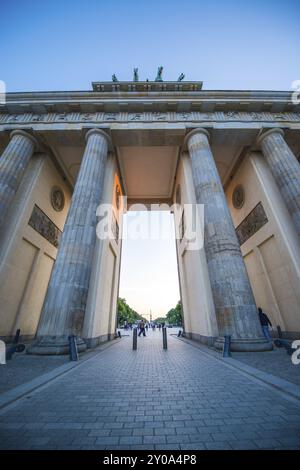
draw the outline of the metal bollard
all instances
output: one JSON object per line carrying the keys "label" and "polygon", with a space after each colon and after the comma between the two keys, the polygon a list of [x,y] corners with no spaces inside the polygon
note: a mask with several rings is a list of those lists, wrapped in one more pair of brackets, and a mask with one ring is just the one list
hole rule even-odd
{"label": "metal bollard", "polygon": [[18,344],[20,335],[20,329],[17,329],[14,339],[13,344]]}
{"label": "metal bollard", "polygon": [[13,354],[23,352],[25,349],[25,345],[23,344],[19,344],[20,330],[19,328],[16,332],[13,342],[12,346],[8,347],[6,350],[6,360],[11,360],[13,355]]}
{"label": "metal bollard", "polygon": [[68,337],[69,343],[69,347],[70,361],[78,361],[79,359],[77,347],[76,337],[75,335],[71,335]]}
{"label": "metal bollard", "polygon": [[225,335],[224,338],[223,353],[223,357],[229,357],[231,356],[230,349],[231,335]]}
{"label": "metal bollard", "polygon": [[133,350],[137,350],[137,328],[134,328],[133,331]]}
{"label": "metal bollard", "polygon": [[163,349],[167,350],[167,331],[166,327],[164,327],[162,328],[163,342]]}
{"label": "metal bollard", "polygon": [[283,337],[281,328],[278,324],[277,326],[278,338],[282,339]]}
{"label": "metal bollard", "polygon": [[23,344],[15,344],[6,349],[6,360],[11,360],[14,353],[20,353],[24,351],[25,349],[25,345]]}
{"label": "metal bollard", "polygon": [[284,347],[286,351],[287,355],[292,356],[294,350],[291,346],[289,341],[284,339],[275,339],[274,342],[275,346],[279,348],[280,348]]}

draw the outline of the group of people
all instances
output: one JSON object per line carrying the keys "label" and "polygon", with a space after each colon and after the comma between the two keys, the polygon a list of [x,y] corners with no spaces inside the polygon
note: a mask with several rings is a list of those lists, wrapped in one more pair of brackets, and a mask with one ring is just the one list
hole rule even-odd
{"label": "group of people", "polygon": [[156,329],[157,327],[160,332],[161,328],[162,328],[166,325],[164,323],[160,323],[156,324],[157,323],[152,323],[152,331],[156,331]]}
{"label": "group of people", "polygon": [[132,323],[128,323],[126,320],[124,323],[124,329],[126,330],[130,329],[131,331],[133,328],[133,327]]}
{"label": "group of people", "polygon": [[156,327],[157,329],[158,327],[159,331],[166,325],[163,323],[161,323],[157,324],[153,322],[149,323],[142,320],[140,322],[139,320],[137,327],[139,331],[139,332],[138,336],[142,336],[140,335],[146,336],[146,330],[148,331],[149,328],[152,328],[152,331],[156,331]]}
{"label": "group of people", "polygon": [[[268,317],[266,313],[265,314],[259,306],[258,311],[258,313],[261,326],[262,326],[262,330],[265,337],[268,341],[273,341],[269,331],[269,326],[273,327],[272,326],[272,324]],[[163,326],[164,328],[164,323],[160,323],[156,325],[157,324],[153,322],[149,323],[144,321],[145,320],[140,320],[138,323],[137,327],[139,331],[138,336],[142,336],[140,335],[146,336],[146,330],[148,331],[149,327],[151,327],[153,332],[154,331],[156,330],[156,326],[160,331]],[[129,323],[125,322],[124,327],[126,331],[129,327],[132,331],[133,326],[132,323]]]}

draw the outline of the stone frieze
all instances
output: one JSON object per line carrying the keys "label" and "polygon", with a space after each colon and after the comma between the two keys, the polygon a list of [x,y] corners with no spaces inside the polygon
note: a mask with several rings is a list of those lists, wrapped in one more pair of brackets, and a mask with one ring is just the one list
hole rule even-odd
{"label": "stone frieze", "polygon": [[120,123],[143,122],[207,122],[211,121],[216,122],[278,122],[282,123],[287,122],[300,122],[300,113],[286,112],[279,113],[265,112],[253,112],[231,111],[225,112],[221,111],[209,112],[125,112],[107,113],[103,112],[87,113],[72,112],[36,114],[32,113],[16,114],[0,114],[0,124],[39,123],[76,123],[80,122],[85,123],[112,123],[116,122]]}

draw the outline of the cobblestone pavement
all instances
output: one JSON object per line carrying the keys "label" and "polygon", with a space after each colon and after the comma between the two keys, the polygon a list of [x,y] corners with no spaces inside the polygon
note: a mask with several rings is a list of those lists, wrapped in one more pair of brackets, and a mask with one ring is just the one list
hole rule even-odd
{"label": "cobblestone pavement", "polygon": [[15,354],[11,360],[7,361],[6,365],[0,369],[0,394],[42,375],[70,361],[68,356],[31,356],[23,353],[21,354]]}
{"label": "cobblestone pavement", "polygon": [[300,386],[300,365],[294,365],[291,360],[291,357],[286,354],[286,350],[284,348],[280,349],[276,348],[272,351],[262,352],[256,354],[250,353],[232,353],[232,357],[246,364],[289,381]]}
{"label": "cobblestone pavement", "polygon": [[167,351],[162,350],[162,335],[158,331],[138,340],[138,351],[132,351],[131,338],[127,338],[60,377],[48,385],[16,402],[0,414],[0,448],[5,449],[165,449],[300,449],[300,405],[294,400],[287,400],[274,391],[212,357],[205,355],[198,349],[171,336],[168,339],[169,347]]}

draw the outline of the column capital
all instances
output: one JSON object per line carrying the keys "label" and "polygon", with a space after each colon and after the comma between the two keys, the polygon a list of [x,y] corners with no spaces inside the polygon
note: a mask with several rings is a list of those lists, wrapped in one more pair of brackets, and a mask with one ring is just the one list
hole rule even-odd
{"label": "column capital", "polygon": [[86,142],[87,142],[90,136],[93,135],[100,135],[106,139],[108,146],[109,149],[111,150],[113,146],[112,143],[111,137],[102,129],[98,128],[93,128],[89,130],[88,130],[85,136],[85,138]]}
{"label": "column capital", "polygon": [[187,147],[189,139],[195,135],[197,134],[204,135],[207,137],[208,141],[210,140],[210,135],[208,130],[204,128],[196,128],[192,130],[185,136],[184,141],[184,147]]}
{"label": "column capital", "polygon": [[256,141],[257,145],[260,145],[264,139],[266,137],[272,134],[279,134],[282,136],[284,136],[284,131],[280,128],[273,128],[266,131],[262,131],[258,137]]}
{"label": "column capital", "polygon": [[39,147],[39,143],[37,139],[31,134],[24,130],[20,129],[14,129],[10,134],[10,139],[11,139],[16,135],[22,135],[22,136],[27,138],[33,142],[34,146],[34,150],[37,151]]}
{"label": "column capital", "polygon": [[23,130],[20,129],[16,129],[10,133],[10,140],[0,158],[0,227],[3,223],[7,212],[18,189],[27,167],[34,151],[38,149],[38,142],[35,137]]}

